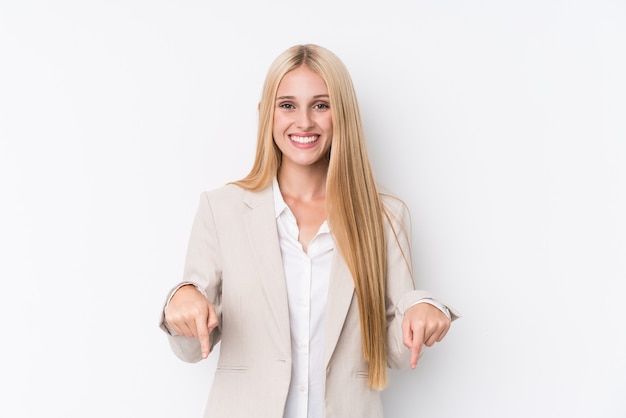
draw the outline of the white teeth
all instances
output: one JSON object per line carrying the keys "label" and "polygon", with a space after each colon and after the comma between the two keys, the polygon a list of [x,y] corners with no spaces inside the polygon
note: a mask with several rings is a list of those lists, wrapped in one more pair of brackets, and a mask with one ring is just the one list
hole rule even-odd
{"label": "white teeth", "polygon": [[291,135],[290,137],[292,141],[303,144],[311,143],[317,140],[318,136],[317,135],[304,137],[296,136]]}

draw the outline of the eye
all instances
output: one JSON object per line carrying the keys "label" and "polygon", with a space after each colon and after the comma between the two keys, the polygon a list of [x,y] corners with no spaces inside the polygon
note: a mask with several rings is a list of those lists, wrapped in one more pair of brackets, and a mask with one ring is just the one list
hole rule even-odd
{"label": "eye", "polygon": [[278,107],[285,109],[286,109],[290,110],[295,109],[295,105],[294,107],[293,104],[286,102],[282,103],[279,103]]}
{"label": "eye", "polygon": [[326,110],[330,108],[330,106],[326,103],[319,103],[312,106],[317,110]]}

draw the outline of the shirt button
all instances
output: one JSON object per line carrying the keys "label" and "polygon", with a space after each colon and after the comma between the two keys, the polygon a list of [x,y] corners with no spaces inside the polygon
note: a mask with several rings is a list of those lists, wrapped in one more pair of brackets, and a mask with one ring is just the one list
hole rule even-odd
{"label": "shirt button", "polygon": [[305,392],[306,390],[306,386],[303,385],[299,387],[299,391],[301,392]]}

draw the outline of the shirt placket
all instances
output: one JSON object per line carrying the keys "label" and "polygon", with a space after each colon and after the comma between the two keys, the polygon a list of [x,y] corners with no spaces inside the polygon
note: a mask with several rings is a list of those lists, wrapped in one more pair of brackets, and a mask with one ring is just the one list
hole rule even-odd
{"label": "shirt placket", "polygon": [[298,358],[300,374],[299,373],[298,390],[300,399],[298,410],[298,417],[306,417],[308,408],[309,376],[309,350],[310,328],[311,300],[311,288],[312,266],[311,259],[305,254],[303,254],[303,264],[301,280],[302,286],[300,287],[301,293],[299,296],[299,315],[302,320],[298,322],[302,325],[298,331],[297,348],[299,354]]}

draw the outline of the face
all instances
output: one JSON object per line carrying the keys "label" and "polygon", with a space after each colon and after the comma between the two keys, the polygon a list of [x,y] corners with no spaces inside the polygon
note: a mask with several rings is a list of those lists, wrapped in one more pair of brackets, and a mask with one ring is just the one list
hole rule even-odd
{"label": "face", "polygon": [[276,144],[282,152],[282,167],[297,166],[327,166],[328,162],[327,157],[332,142],[332,119],[330,107],[330,100],[326,84],[322,78],[306,66],[302,66],[287,73],[280,82],[276,96],[274,112],[273,137]]}

